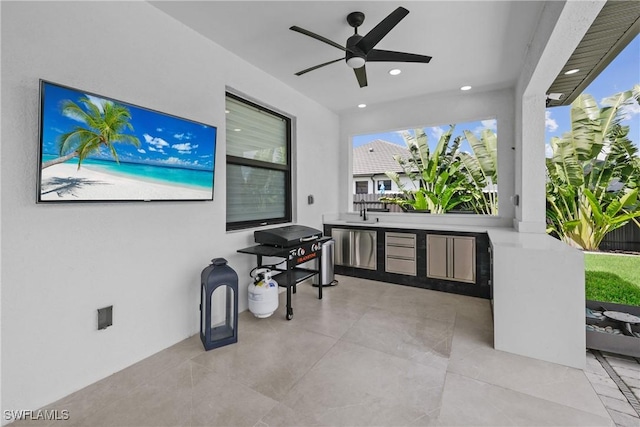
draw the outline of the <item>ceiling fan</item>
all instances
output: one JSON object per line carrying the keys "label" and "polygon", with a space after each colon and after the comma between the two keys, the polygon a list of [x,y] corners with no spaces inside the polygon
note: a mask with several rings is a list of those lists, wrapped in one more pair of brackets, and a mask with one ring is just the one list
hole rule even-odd
{"label": "ceiling fan", "polygon": [[345,56],[340,58],[311,67],[294,74],[298,76],[344,59],[349,67],[353,68],[360,88],[368,86],[365,66],[366,62],[408,62],[429,63],[431,56],[392,51],[373,49],[410,11],[402,7],[398,7],[364,36],[358,34],[358,28],[364,21],[365,17],[363,12],[352,12],[347,17],[348,24],[354,28],[354,35],[348,38],[344,47],[333,41],[297,26],[290,27],[290,29],[345,51]]}

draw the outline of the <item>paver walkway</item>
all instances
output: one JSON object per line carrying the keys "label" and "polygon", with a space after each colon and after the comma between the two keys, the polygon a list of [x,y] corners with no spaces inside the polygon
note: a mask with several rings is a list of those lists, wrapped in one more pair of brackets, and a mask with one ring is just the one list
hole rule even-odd
{"label": "paver walkway", "polygon": [[591,350],[587,352],[587,361],[585,369],[585,373],[616,425],[620,427],[640,427],[640,360],[632,357]]}

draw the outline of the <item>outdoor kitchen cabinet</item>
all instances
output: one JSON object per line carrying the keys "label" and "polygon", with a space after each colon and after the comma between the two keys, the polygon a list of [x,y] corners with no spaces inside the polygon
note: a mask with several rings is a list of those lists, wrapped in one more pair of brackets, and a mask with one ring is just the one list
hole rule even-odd
{"label": "outdoor kitchen cabinet", "polygon": [[377,269],[377,232],[373,230],[347,229],[334,228],[331,233],[335,243],[335,264],[345,266],[373,270]]}
{"label": "outdoor kitchen cabinet", "polygon": [[[335,274],[359,278],[489,299],[492,291],[491,282],[491,271],[492,267],[489,236],[486,232],[400,227],[393,227],[377,224],[330,224],[324,224],[324,235],[334,238]],[[430,236],[432,249],[428,251],[427,237]],[[452,239],[447,247],[447,240]]]}
{"label": "outdoor kitchen cabinet", "polygon": [[416,276],[417,267],[416,254],[416,235],[413,233],[405,233],[385,232],[385,271],[391,273],[402,274],[412,276]]}
{"label": "outdoor kitchen cabinet", "polygon": [[445,235],[427,234],[427,277],[469,283],[475,283],[476,279],[475,275],[476,271],[476,246],[475,237],[465,236]]}

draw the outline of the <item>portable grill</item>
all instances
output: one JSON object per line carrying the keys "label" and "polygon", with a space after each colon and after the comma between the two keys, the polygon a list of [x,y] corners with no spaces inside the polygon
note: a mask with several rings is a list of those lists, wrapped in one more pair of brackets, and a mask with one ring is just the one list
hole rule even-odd
{"label": "portable grill", "polygon": [[[323,236],[322,231],[301,225],[291,225],[277,228],[255,231],[254,240],[258,245],[238,250],[238,252],[257,256],[257,263],[260,268],[263,257],[271,257],[284,258],[286,262],[286,268],[271,268],[275,273],[273,277],[281,287],[286,287],[287,296],[286,313],[287,320],[291,320],[293,316],[293,310],[291,304],[291,294],[296,292],[296,284],[313,276],[319,275],[319,283],[323,283],[322,279],[322,269],[313,269],[303,268],[298,266],[311,260],[318,259],[318,265],[321,265],[322,249],[322,244],[332,238]],[[322,300],[322,286],[318,286],[318,298]]]}
{"label": "portable grill", "polygon": [[307,242],[311,242],[316,240],[323,236],[322,231],[305,226],[299,225],[290,225],[271,229],[255,231],[254,236],[255,242],[260,244],[274,246],[282,248],[290,248]]}

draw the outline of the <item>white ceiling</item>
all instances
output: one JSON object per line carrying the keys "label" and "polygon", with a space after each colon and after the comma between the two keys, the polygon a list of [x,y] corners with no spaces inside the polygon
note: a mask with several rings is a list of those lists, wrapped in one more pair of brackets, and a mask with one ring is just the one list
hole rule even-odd
{"label": "white ceiling", "polygon": [[[407,1],[403,2],[369,1],[153,1],[153,5],[230,51],[330,109],[337,112],[353,109],[362,102],[369,105],[416,95],[457,91],[464,85],[472,85],[474,92],[514,86],[522,67],[528,45],[535,31],[544,3],[540,1]],[[343,45],[353,33],[345,18],[352,11],[362,11],[366,18],[358,33],[364,35],[400,5],[411,11],[375,48],[401,51],[433,56],[429,64],[367,63],[368,86],[360,89],[353,71],[341,61],[297,77],[294,73],[312,66],[342,57],[344,53],[339,49],[288,29],[294,24]],[[398,76],[390,76],[388,70],[399,67],[403,72]]]}

